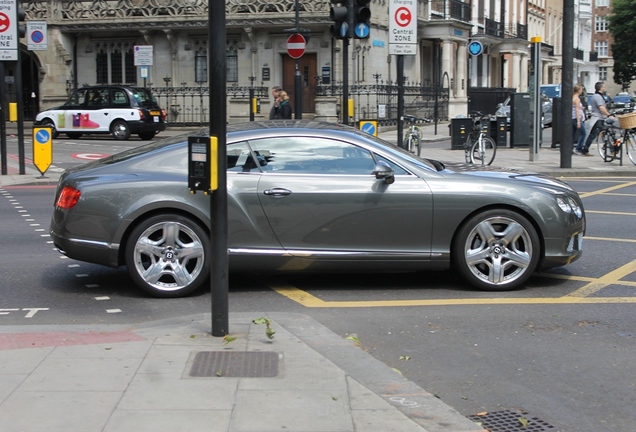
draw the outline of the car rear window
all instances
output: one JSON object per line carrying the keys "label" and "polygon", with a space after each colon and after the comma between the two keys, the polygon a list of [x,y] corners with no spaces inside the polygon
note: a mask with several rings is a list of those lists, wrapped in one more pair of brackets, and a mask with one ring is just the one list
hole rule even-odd
{"label": "car rear window", "polygon": [[142,106],[151,107],[159,107],[158,103],[153,94],[149,90],[140,88],[138,89],[133,89],[133,96]]}

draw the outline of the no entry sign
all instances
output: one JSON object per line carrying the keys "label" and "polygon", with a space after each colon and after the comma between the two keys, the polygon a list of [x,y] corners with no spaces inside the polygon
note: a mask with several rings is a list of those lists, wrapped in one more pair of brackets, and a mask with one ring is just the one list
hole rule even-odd
{"label": "no entry sign", "polygon": [[298,59],[303,55],[305,51],[306,41],[302,34],[295,33],[295,34],[290,35],[287,41],[287,52],[290,57],[294,59]]}

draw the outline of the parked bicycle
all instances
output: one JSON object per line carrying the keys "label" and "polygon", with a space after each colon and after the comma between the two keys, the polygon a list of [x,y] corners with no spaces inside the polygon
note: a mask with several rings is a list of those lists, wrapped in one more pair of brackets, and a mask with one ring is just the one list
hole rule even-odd
{"label": "parked bicycle", "polygon": [[606,162],[611,162],[618,159],[622,165],[624,150],[632,163],[636,165],[636,114],[625,110],[615,112],[616,117],[609,117],[604,120],[598,137],[596,141],[597,150],[601,158]]}
{"label": "parked bicycle", "polygon": [[412,115],[404,115],[403,119],[409,123],[409,126],[406,131],[403,141],[406,149],[414,153],[419,156],[421,151],[421,143],[423,135],[423,131],[417,124],[418,120],[427,123],[433,121],[429,119],[419,119]]}
{"label": "parked bicycle", "polygon": [[468,135],[464,146],[465,152],[465,159],[467,163],[479,163],[483,165],[490,165],[494,160],[496,154],[497,146],[494,140],[488,135],[490,124],[490,116],[474,110],[470,115],[473,124],[471,132]]}

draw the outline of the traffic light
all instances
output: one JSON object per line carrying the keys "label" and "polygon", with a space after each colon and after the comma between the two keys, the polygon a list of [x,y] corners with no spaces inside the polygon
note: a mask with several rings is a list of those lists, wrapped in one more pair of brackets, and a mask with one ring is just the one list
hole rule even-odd
{"label": "traffic light", "polygon": [[349,37],[348,10],[346,4],[347,0],[331,0],[332,4],[330,10],[330,19],[334,21],[330,28],[332,36],[337,39],[345,39]]}
{"label": "traffic light", "polygon": [[370,32],[370,24],[369,26],[371,15],[370,4],[370,0],[354,0],[353,11],[354,18],[353,21],[352,37],[359,39],[364,39],[369,38]]}
{"label": "traffic light", "polygon": [[26,35],[27,30],[25,21],[26,17],[26,12],[24,8],[18,6],[17,10],[18,32],[18,37],[23,39]]}

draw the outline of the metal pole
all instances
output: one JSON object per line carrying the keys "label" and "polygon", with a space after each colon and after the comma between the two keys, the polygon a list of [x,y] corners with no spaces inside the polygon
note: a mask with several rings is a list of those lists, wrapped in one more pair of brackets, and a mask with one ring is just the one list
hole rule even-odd
{"label": "metal pole", "polygon": [[574,17],[574,0],[563,0],[563,21],[562,26],[563,34],[562,38],[563,42],[562,57],[562,88],[561,101],[562,107],[560,120],[563,127],[561,128],[562,138],[560,141],[560,168],[572,168],[572,150],[573,138],[571,110],[573,82],[573,57],[574,53],[573,40],[574,27],[573,23]]}
{"label": "metal pole", "polygon": [[[294,101],[295,119],[302,119],[302,77],[300,71],[300,59],[298,58],[295,62],[294,90]],[[295,29],[296,33],[300,33],[299,20],[299,4],[298,0],[295,0]]]}
{"label": "metal pole", "polygon": [[343,88],[342,111],[343,116],[342,121],[343,125],[348,125],[349,118],[348,107],[348,55],[349,37],[343,39],[343,66],[342,64],[343,72]]}
{"label": "metal pole", "polygon": [[228,297],[229,287],[228,264],[229,260],[227,250],[228,241],[227,228],[227,182],[226,119],[227,115],[226,98],[226,35],[225,2],[208,0],[208,17],[209,27],[208,46],[209,80],[210,86],[209,99],[210,117],[210,136],[218,138],[218,189],[212,192],[210,203],[211,231],[210,239],[212,247],[211,272],[210,278],[211,284],[212,336],[222,337],[229,334],[229,314]]}
{"label": "metal pole", "polygon": [[397,55],[397,68],[398,100],[398,108],[397,139],[398,147],[403,147],[403,125],[404,103],[404,55]]}
{"label": "metal pole", "polygon": [[4,114],[6,105],[5,104],[6,100],[5,81],[5,75],[4,62],[0,62],[0,148],[1,170],[2,175],[8,175],[7,149],[6,132],[5,114]]}

